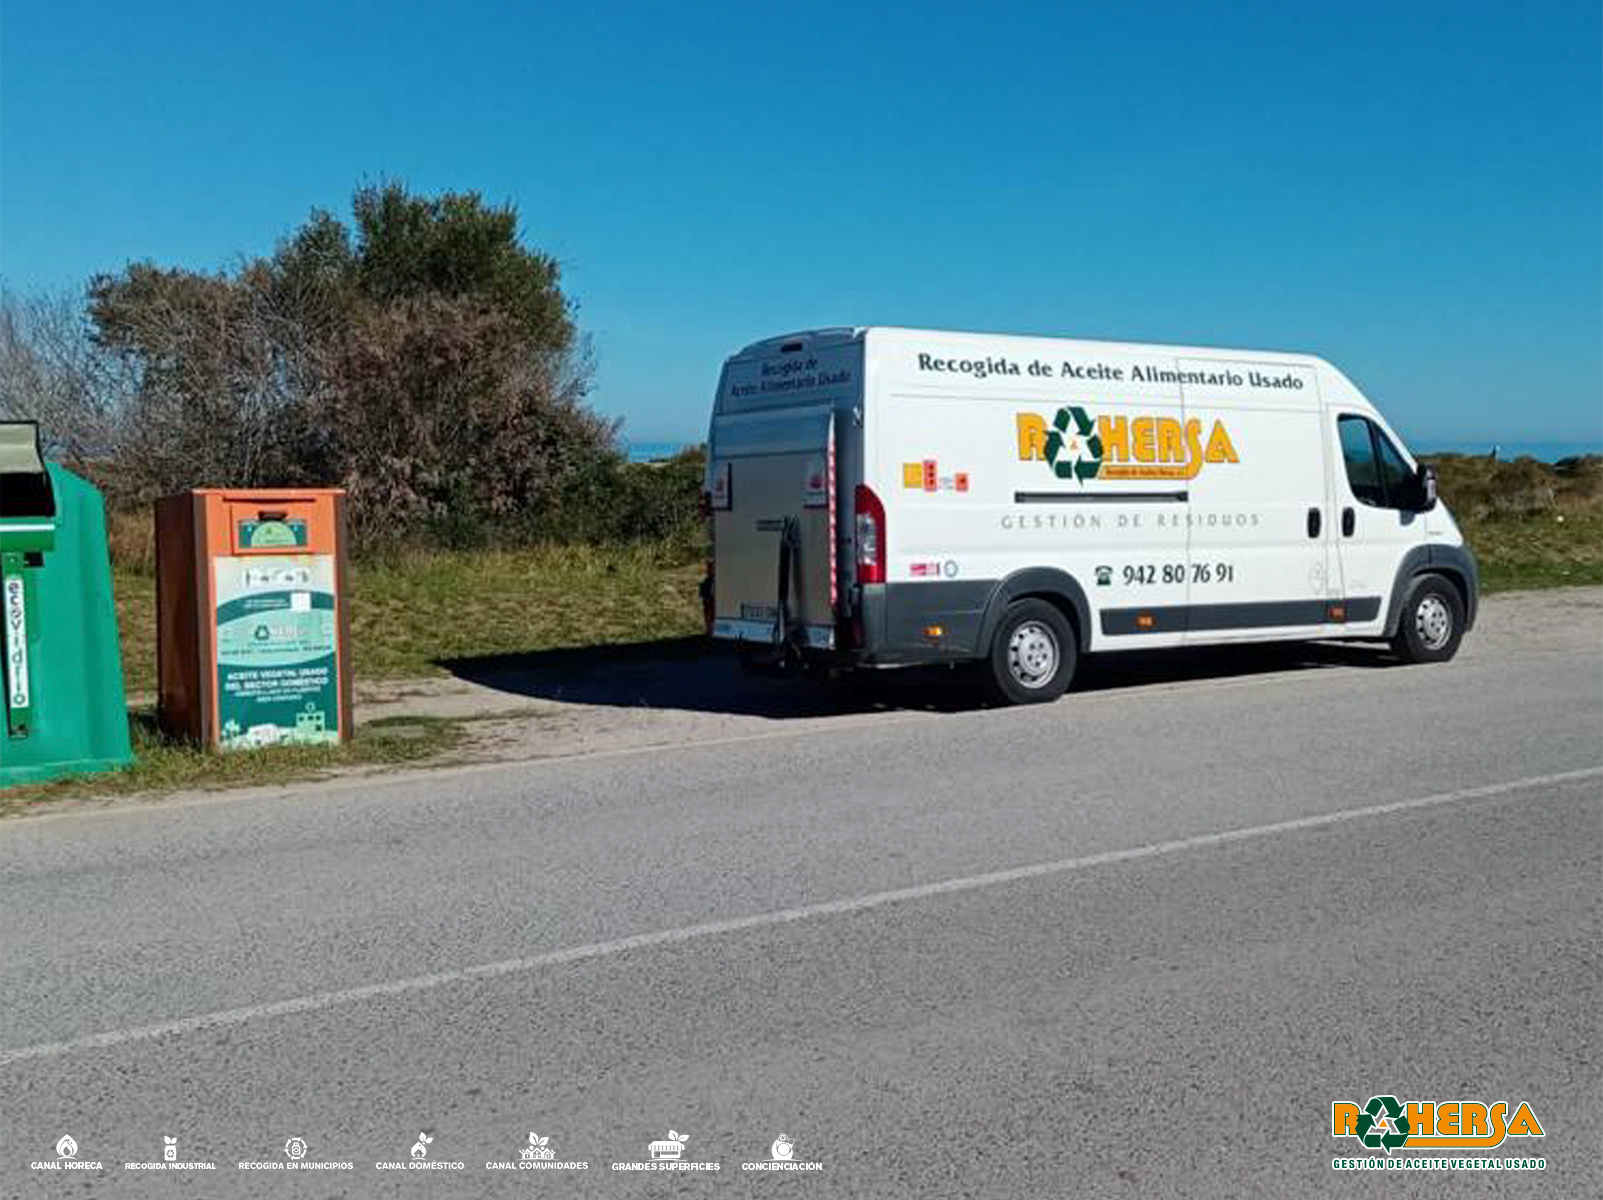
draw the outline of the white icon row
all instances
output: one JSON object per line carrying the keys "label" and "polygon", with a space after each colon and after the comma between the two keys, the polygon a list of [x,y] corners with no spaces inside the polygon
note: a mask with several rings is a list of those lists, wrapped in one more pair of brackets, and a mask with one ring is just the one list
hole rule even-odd
{"label": "white icon row", "polygon": [[247,589],[262,589],[276,586],[282,588],[304,587],[309,585],[311,580],[311,571],[305,567],[288,567],[268,568],[246,567],[243,573],[243,586]]}
{"label": "white icon row", "polygon": [[[651,1160],[658,1162],[677,1162],[683,1158],[689,1134],[670,1129],[666,1138],[650,1141],[647,1152]],[[519,1160],[529,1162],[554,1160],[556,1152],[550,1145],[550,1137],[530,1131],[526,1145],[519,1148]],[[782,1132],[771,1142],[769,1150],[773,1162],[792,1162],[795,1154],[795,1140]],[[56,1158],[61,1161],[78,1161],[80,1145],[69,1133],[59,1139],[55,1146]],[[283,1152],[287,1159],[297,1162],[305,1159],[309,1150],[308,1142],[300,1136],[292,1136],[284,1143]],[[421,1131],[408,1152],[411,1161],[422,1162],[427,1160],[434,1136]],[[161,1135],[162,1160],[169,1163],[176,1162],[178,1157],[177,1137]]]}

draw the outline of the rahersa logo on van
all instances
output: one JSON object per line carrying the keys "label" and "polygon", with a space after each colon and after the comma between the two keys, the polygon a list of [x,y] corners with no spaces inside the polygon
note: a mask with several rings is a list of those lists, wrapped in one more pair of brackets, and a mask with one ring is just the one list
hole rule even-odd
{"label": "rahersa logo on van", "polygon": [[1202,420],[1193,417],[1185,421],[1163,416],[1091,416],[1082,406],[1060,407],[1050,423],[1037,412],[1016,413],[1017,450],[1021,461],[1044,461],[1060,479],[1075,479],[1082,484],[1092,479],[1193,479],[1206,464],[1239,462],[1238,457],[1223,420],[1215,420],[1204,441]]}

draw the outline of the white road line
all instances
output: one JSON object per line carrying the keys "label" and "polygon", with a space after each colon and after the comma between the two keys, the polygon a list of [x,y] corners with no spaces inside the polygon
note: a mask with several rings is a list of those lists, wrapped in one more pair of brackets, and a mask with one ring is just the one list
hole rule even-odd
{"label": "white road line", "polygon": [[155,1024],[112,1031],[0,1052],[0,1068],[27,1061],[242,1024],[261,1019],[314,1012],[363,1001],[535,971],[539,969],[738,932],[866,911],[893,904],[982,889],[997,885],[1337,825],[1454,803],[1507,795],[1528,789],[1603,777],[1602,765],[1421,797],[1024,866],[729,919],[708,922],[446,971],[207,1013]]}

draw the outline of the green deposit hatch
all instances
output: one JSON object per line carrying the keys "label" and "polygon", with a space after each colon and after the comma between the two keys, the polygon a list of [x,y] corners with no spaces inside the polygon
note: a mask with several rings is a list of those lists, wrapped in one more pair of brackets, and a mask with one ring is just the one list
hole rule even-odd
{"label": "green deposit hatch", "polygon": [[99,493],[87,482],[41,457],[37,425],[31,422],[0,422],[0,652],[3,656],[4,719],[0,729],[0,787],[37,782],[67,774],[111,769],[130,763],[131,755],[103,506]]}

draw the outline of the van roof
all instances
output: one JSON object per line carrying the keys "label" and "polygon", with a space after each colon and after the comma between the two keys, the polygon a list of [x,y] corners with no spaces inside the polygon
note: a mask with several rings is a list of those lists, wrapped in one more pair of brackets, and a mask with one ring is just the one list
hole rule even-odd
{"label": "van roof", "polygon": [[976,343],[994,344],[999,341],[1069,344],[1082,349],[1143,349],[1185,357],[1242,357],[1260,361],[1270,360],[1336,369],[1326,359],[1312,353],[1242,347],[1205,346],[1119,340],[1078,338],[1047,334],[1026,334],[936,329],[877,325],[873,326],[838,326],[795,331],[753,342],[732,355],[731,359],[766,357],[793,349],[817,349],[880,335],[895,341],[934,337],[950,340],[971,340]]}

